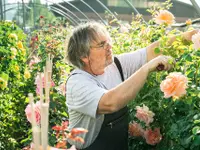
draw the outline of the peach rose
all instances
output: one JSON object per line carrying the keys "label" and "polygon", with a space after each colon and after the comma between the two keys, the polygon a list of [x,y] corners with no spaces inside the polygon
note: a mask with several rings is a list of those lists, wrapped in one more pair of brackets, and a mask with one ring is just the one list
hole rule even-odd
{"label": "peach rose", "polygon": [[154,130],[150,129],[145,130],[144,133],[144,137],[146,141],[147,144],[154,145],[158,143],[162,140],[162,135],[160,133],[160,128],[155,128]]}
{"label": "peach rose", "polygon": [[182,74],[183,73],[177,72],[172,72],[174,73],[170,73],[166,78],[166,79],[161,82],[160,87],[161,91],[164,92],[164,97],[167,98],[172,97],[170,96],[177,97],[181,97],[181,96],[186,94],[186,90],[188,81],[187,77]]}
{"label": "peach rose", "polygon": [[[33,106],[33,107],[35,114],[35,115],[36,122],[39,126],[41,118],[40,109],[40,103],[38,100],[35,105],[34,103]],[[31,110],[31,106],[32,105],[28,104],[25,110],[26,115],[27,119],[31,124],[32,121],[32,117],[31,119],[32,115]]]}
{"label": "peach rose", "polygon": [[174,15],[170,12],[166,10],[159,10],[161,11],[157,12],[157,14],[156,14],[154,19],[157,24],[163,24],[164,23],[168,25],[172,25],[175,21],[175,19]]}
{"label": "peach rose", "polygon": [[186,22],[186,25],[191,25],[192,24],[192,20],[191,19],[187,19],[189,20],[186,20],[185,24]]}
{"label": "peach rose", "polygon": [[135,136],[136,137],[143,136],[144,129],[143,131],[143,128],[140,126],[141,125],[135,122],[131,122],[133,123],[129,123],[129,132],[130,136]]}
{"label": "peach rose", "polygon": [[136,109],[137,111],[136,116],[140,121],[144,121],[145,122],[148,127],[149,125],[149,124],[153,122],[154,119],[153,118],[155,114],[151,111],[149,111],[149,108],[143,104],[143,107],[137,106],[136,105]]}
{"label": "peach rose", "polygon": [[192,42],[195,44],[193,46],[195,50],[199,49],[200,47],[200,32],[197,33],[192,36]]}

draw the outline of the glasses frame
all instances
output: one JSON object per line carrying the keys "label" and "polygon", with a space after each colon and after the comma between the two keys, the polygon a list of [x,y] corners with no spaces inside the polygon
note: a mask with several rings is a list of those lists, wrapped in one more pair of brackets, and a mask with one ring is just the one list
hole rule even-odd
{"label": "glasses frame", "polygon": [[112,41],[110,40],[105,40],[107,41],[102,41],[98,44],[96,44],[100,46],[90,46],[90,48],[97,48],[95,49],[104,48],[102,49],[107,50],[109,47],[110,46],[112,45]]}

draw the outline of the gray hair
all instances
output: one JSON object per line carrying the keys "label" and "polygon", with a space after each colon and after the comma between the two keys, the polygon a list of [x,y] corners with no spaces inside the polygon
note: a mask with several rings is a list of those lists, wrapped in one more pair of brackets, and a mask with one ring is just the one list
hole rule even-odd
{"label": "gray hair", "polygon": [[72,65],[73,65],[81,69],[82,68],[84,67],[84,62],[80,59],[83,58],[88,57],[90,53],[90,44],[95,41],[95,42],[99,42],[100,38],[100,36],[105,35],[109,35],[108,31],[106,29],[102,24],[95,22],[89,22],[85,24],[82,24],[76,27],[73,32],[69,39],[67,49],[67,57],[68,61],[72,63]]}

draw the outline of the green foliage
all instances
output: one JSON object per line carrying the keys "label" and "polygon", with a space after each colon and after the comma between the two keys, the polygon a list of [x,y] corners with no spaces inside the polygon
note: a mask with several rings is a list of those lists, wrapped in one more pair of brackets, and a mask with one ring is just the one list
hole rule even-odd
{"label": "green foliage", "polygon": [[[49,123],[49,144],[54,146],[57,141],[51,128],[56,125],[60,125],[62,121],[68,119],[67,108],[65,103],[66,99],[65,96],[60,85],[65,83],[71,68],[65,61],[65,51],[64,46],[65,40],[71,29],[71,27],[62,23],[62,22],[58,20],[58,24],[56,21],[53,26],[51,26],[44,24],[42,28],[32,33],[30,40],[30,44],[22,30],[13,23],[3,22],[0,23],[0,32],[2,36],[0,38],[0,59],[1,61],[0,68],[0,130],[1,137],[0,138],[0,149],[20,149],[31,144],[32,138],[31,124],[27,120],[24,111],[28,103],[27,94],[32,92],[35,96],[35,101],[39,100],[39,97],[36,93],[35,79],[38,72],[42,72],[48,55],[53,55],[53,66],[52,79],[56,85],[51,89],[50,96]],[[38,57],[40,61],[34,64],[30,64],[34,57]],[[29,46],[29,49],[26,47]]]}
{"label": "green foliage", "polygon": [[[159,127],[162,135],[162,139],[160,143],[152,146],[147,144],[144,138],[140,137],[129,137],[129,149],[140,150],[174,150],[172,149],[183,150],[188,149],[195,150],[200,149],[199,139],[200,127],[200,70],[200,50],[194,50],[192,41],[187,41],[182,38],[181,34],[184,31],[188,31],[194,29],[189,25],[181,31],[175,28],[169,28],[166,24],[156,25],[153,19],[148,22],[148,25],[144,23],[140,16],[135,16],[129,27],[128,32],[120,32],[120,29],[123,25],[119,22],[114,22],[119,24],[119,28],[114,28],[108,27],[113,39],[113,51],[117,54],[133,51],[139,48],[145,47],[157,40],[161,41],[159,47],[154,50],[155,54],[161,52],[165,55],[170,55],[176,59],[176,64],[173,70],[162,72],[151,73],[146,83],[135,99],[129,105],[130,117],[130,121],[134,121],[140,123],[144,128],[144,124],[142,123],[135,117],[136,113],[136,106],[141,106],[144,104],[149,107],[149,109],[155,113],[154,120],[150,125],[151,128]],[[178,99],[170,98],[166,99],[160,89],[160,84],[170,72],[180,72],[185,75],[186,75],[189,81],[186,95]],[[168,9],[172,6],[169,0],[166,3],[158,7],[153,7],[148,10],[155,17],[156,12],[160,10]],[[170,43],[169,37],[176,35],[176,39],[171,45]]]}
{"label": "green foliage", "polygon": [[1,59],[0,68],[0,108],[0,135],[1,133],[0,142],[0,149],[15,149],[22,144],[18,142],[24,138],[25,138],[27,126],[26,123],[27,122],[23,111],[25,106],[26,91],[25,89],[26,83],[23,81],[28,81],[24,76],[25,71],[27,66],[25,62],[26,60],[26,49],[25,40],[26,36],[20,28],[13,23],[4,22],[0,22],[0,34],[2,35],[0,38],[0,61]]}

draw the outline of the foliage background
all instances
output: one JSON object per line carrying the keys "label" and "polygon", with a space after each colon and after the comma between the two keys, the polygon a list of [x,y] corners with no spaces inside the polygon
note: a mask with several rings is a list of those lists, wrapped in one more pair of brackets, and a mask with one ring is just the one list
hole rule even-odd
{"label": "foliage background", "polygon": [[[65,55],[65,40],[72,31],[72,27],[58,19],[54,24],[49,26],[47,22],[40,27],[42,28],[35,31],[27,38],[23,31],[13,23],[1,22],[0,25],[0,39],[0,58],[1,62],[0,67],[0,117],[0,149],[20,149],[30,144],[32,139],[30,123],[26,119],[24,110],[28,104],[27,97],[28,93],[34,93],[35,100],[38,100],[35,90],[36,86],[34,83],[37,72],[42,72],[48,54],[54,55],[53,64],[53,74],[52,78],[56,86],[51,89],[49,137],[49,144],[53,146],[57,142],[51,127],[57,124],[60,125],[62,121],[67,119],[67,108],[65,104],[65,97],[61,92],[59,86],[64,83],[72,67],[64,61]],[[162,136],[162,140],[159,144],[152,146],[147,144],[143,138],[129,137],[129,146],[130,150],[173,150],[171,149],[183,150],[187,149],[196,150],[200,149],[200,93],[200,73],[199,69],[200,63],[200,51],[193,48],[192,42],[184,41],[181,36],[178,36],[176,41],[171,46],[167,46],[168,36],[178,34],[193,28],[189,25],[181,30],[170,28],[164,25],[156,25],[152,19],[146,24],[142,21],[141,16],[135,16],[127,32],[122,32],[120,29],[123,24],[113,19],[107,27],[113,39],[113,50],[115,54],[133,51],[146,46],[159,39],[161,42],[160,46],[155,52],[163,51],[165,55],[170,55],[177,59],[176,67],[172,71],[181,72],[187,76],[190,82],[189,83],[186,96],[176,100],[171,98],[165,99],[159,87],[161,82],[170,72],[163,72],[151,73],[145,85],[138,95],[136,99],[129,104],[130,116],[130,121],[135,121],[140,123],[135,116],[136,111],[135,107],[144,104],[149,107],[149,109],[155,113],[154,121],[151,125],[152,128],[156,127],[160,127]],[[168,2],[159,7],[150,9],[152,15],[158,10],[171,8],[173,6]],[[41,61],[31,67],[28,66],[33,56],[37,56]],[[11,49],[14,46],[17,50],[17,54],[15,58],[11,59],[12,54]],[[27,69],[31,74],[30,78],[25,78],[24,75]],[[22,41],[24,50],[20,49],[17,44],[20,41]],[[11,33],[17,35],[17,39],[8,37]],[[2,88],[2,84],[6,82],[7,84],[6,88]],[[115,24],[116,28],[111,28],[112,24]],[[19,71],[16,71],[16,66],[19,66]]]}

